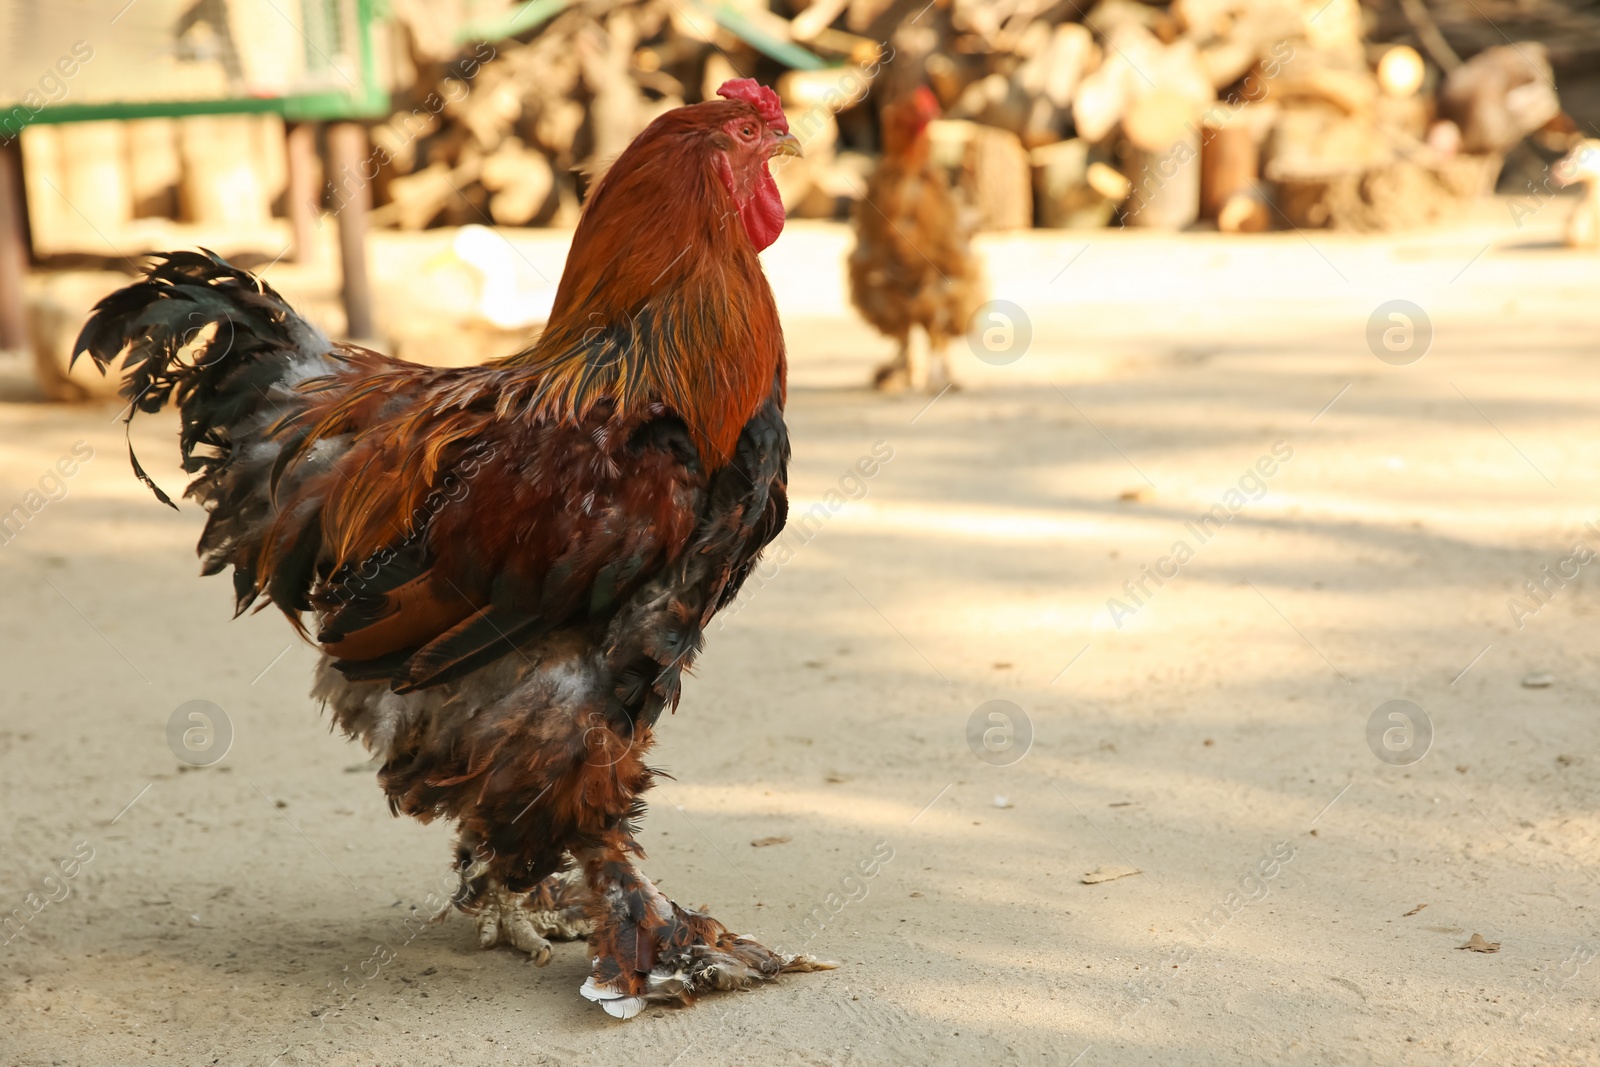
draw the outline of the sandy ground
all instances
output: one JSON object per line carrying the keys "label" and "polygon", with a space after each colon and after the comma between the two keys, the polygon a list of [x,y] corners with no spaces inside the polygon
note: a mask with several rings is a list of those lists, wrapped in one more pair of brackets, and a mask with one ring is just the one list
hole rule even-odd
{"label": "sandy ground", "polygon": [[[226,584],[194,577],[198,512],[160,509],[129,474],[113,407],[0,406],[0,501],[9,507],[81,440],[94,454],[0,554],[4,664],[0,734],[0,910],[13,915],[0,956],[0,1064],[886,1064],[1600,1064],[1600,834],[1596,564],[1515,616],[1507,602],[1600,535],[1600,378],[1600,262],[1554,248],[1555,208],[1519,232],[1503,211],[1451,232],[1385,240],[1037,235],[991,242],[998,293],[1029,309],[1032,346],[1006,366],[961,362],[968,388],[936,400],[878,398],[857,387],[883,343],[847,318],[790,318],[795,510],[825,505],[712,638],[681,710],[661,728],[658,762],[676,776],[656,790],[643,838],[665,890],[759,938],[839,959],[842,968],[617,1024],[576,995],[587,961],[573,944],[540,970],[509,950],[476,951],[469,922],[418,923],[448,881],[448,829],[389,817],[361,750],[330,734],[305,695],[312,656],[273,614],[229,622]],[[223,707],[235,736],[220,764],[188,771],[167,748],[168,716],[194,698]],[[1374,308],[1399,297],[1424,306],[1434,334],[1425,358],[1402,367],[1375,359],[1365,335]],[[1413,701],[1411,746],[1380,716],[1398,751],[1368,745],[1368,720],[1390,699]],[[169,423],[149,422],[133,437],[158,479],[175,486]],[[993,700],[1011,702],[1012,732],[972,748]],[[1202,543],[1186,525],[1218,502],[1232,518]],[[1194,552],[1163,585],[1145,578],[1182,540]],[[1085,885],[1084,873],[1120,864],[1141,874]],[[1461,951],[1475,933],[1499,951]],[[848,474],[876,454],[873,478]]]}

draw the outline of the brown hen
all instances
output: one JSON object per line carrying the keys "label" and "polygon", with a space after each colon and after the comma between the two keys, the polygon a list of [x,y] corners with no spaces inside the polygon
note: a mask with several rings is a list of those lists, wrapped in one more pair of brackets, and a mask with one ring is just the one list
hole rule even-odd
{"label": "brown hen", "polygon": [[966,334],[971,319],[984,299],[979,265],[971,247],[971,231],[944,171],[930,159],[928,125],[938,114],[938,103],[930,90],[921,85],[909,95],[883,108],[882,120],[884,154],[855,210],[856,245],[849,259],[850,294],[853,304],[872,325],[898,343],[897,355],[875,370],[874,385],[883,390],[938,390],[953,382],[948,352],[949,342]]}

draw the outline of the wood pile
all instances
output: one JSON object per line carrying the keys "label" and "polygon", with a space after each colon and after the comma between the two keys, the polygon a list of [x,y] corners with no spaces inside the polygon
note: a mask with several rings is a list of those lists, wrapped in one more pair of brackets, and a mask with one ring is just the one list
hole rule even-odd
{"label": "wood pile", "polygon": [[260,229],[268,225],[286,184],[283,122],[273,115],[220,115],[29,126],[22,134],[25,180],[35,252],[44,257],[60,252],[106,251],[108,244],[131,254],[142,247],[147,236],[136,226],[139,219],[164,218],[227,229]]}
{"label": "wood pile", "polygon": [[780,40],[800,43],[837,65],[836,69],[786,72],[725,29],[702,8],[663,0],[582,0],[523,37],[481,44],[441,59],[420,47],[421,33],[413,22],[414,88],[398,99],[396,114],[373,130],[374,146],[380,150],[376,221],[411,229],[437,224],[571,225],[586,191],[638,132],[665,110],[711,97],[722,82],[748,73],[779,84],[793,125],[806,144],[806,159],[787,164],[777,175],[790,212],[832,216],[842,201],[857,196],[870,161],[862,154],[835,160],[836,110],[867,95],[878,50],[870,40],[822,25],[795,24],[758,6],[738,9],[748,23]]}
{"label": "wood pile", "polygon": [[[376,182],[377,221],[411,229],[440,224],[571,225],[591,184],[636,133],[663,110],[708,97],[723,80],[746,74],[777,85],[807,155],[778,167],[775,177],[792,216],[846,218],[878,151],[877,108],[918,83],[932,87],[946,115],[934,128],[935,146],[983,228],[1132,226],[1171,230],[1201,224],[1242,232],[1283,226],[1388,229],[1439,219],[1489,189],[1507,149],[1558,111],[1553,90],[1535,100],[1552,67],[1537,48],[1461,64],[1457,23],[1433,24],[1428,14],[1469,0],[1301,0],[1099,0],[1086,9],[1057,0],[733,0],[716,4],[653,0],[572,0],[541,25],[512,38],[458,51],[424,43],[453,39],[436,6],[398,4],[412,28],[415,87],[372,136],[384,162]],[[1387,46],[1372,41],[1372,25],[1390,26]]]}

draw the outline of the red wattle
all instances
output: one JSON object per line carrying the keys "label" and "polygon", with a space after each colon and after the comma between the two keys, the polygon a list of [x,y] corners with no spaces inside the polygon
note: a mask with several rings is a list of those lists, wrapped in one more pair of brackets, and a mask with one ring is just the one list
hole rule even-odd
{"label": "red wattle", "polygon": [[763,162],[762,171],[754,196],[740,208],[740,215],[748,236],[759,252],[771,245],[781,233],[785,218],[785,214],[778,188],[767,166]]}

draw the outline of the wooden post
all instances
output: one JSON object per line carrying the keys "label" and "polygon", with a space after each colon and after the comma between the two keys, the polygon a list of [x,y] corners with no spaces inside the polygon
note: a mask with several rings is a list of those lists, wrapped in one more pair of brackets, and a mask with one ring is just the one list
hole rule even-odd
{"label": "wooden post", "polygon": [[295,122],[288,125],[286,139],[287,187],[286,198],[293,243],[292,262],[309,263],[315,258],[315,240],[316,218],[320,209],[320,199],[315,184],[316,125],[310,122]]}
{"label": "wooden post", "polygon": [[1180,140],[1163,150],[1151,150],[1129,142],[1126,173],[1133,185],[1131,197],[1124,205],[1124,222],[1128,227],[1177,231],[1194,223],[1198,217],[1200,202],[1200,152],[1199,139],[1191,127]]}
{"label": "wooden post", "polygon": [[371,199],[369,180],[362,169],[369,165],[367,149],[368,141],[365,128],[357,122],[336,122],[328,127],[327,138],[331,179],[335,190],[335,209],[338,215],[341,264],[343,280],[342,295],[347,318],[346,336],[353,339],[370,339],[375,337],[365,243]]}
{"label": "wooden post", "polygon": [[1242,121],[1205,126],[1205,138],[1201,150],[1201,218],[1218,219],[1224,207],[1236,194],[1248,192],[1253,189],[1259,176],[1259,149],[1252,129]]}
{"label": "wooden post", "polygon": [[24,282],[29,260],[29,243],[19,138],[0,145],[0,349],[30,350]]}

